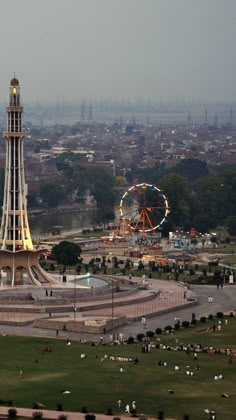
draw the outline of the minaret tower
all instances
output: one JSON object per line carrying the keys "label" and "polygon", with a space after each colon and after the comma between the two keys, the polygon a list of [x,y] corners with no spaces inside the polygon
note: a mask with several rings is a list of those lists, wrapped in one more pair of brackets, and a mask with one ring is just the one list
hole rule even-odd
{"label": "minaret tower", "polygon": [[6,108],[7,112],[7,131],[3,133],[6,143],[6,156],[5,183],[3,207],[1,228],[0,235],[0,243],[2,250],[9,250],[15,252],[18,250],[33,250],[33,247],[28,222],[26,198],[26,190],[24,168],[23,146],[25,135],[22,128],[22,118],[23,108],[20,102],[20,87],[17,78],[11,80],[9,91],[9,106]]}
{"label": "minaret tower", "polygon": [[22,126],[22,118],[23,108],[20,101],[20,89],[19,82],[15,77],[10,81],[9,96],[9,105],[6,109],[7,113],[7,131],[3,133],[6,143],[6,158],[5,177],[4,198],[2,212],[2,217],[0,235],[0,272],[1,284],[14,286],[26,283],[32,283],[40,287],[42,283],[55,282],[55,279],[43,270],[38,261],[41,250],[34,250],[30,233],[28,221],[26,195],[26,189],[24,167],[24,160],[23,147],[25,135]]}

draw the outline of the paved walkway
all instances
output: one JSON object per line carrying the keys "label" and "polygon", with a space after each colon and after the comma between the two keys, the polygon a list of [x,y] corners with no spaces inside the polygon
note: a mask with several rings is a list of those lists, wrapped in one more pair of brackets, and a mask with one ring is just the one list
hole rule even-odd
{"label": "paved walkway", "polygon": [[[125,296],[118,293],[114,293],[114,317],[120,317],[125,316],[131,320],[143,316],[150,316],[151,314],[165,311],[177,306],[188,305],[189,303],[184,297],[184,289],[175,282],[153,279],[148,290],[138,290]],[[74,318],[73,310],[73,303],[55,305],[55,316],[54,313],[54,305],[50,300],[47,306],[47,298],[44,299],[45,305],[38,303],[25,305],[25,312],[23,312],[24,305],[19,303],[15,304],[11,303],[2,305],[3,312],[0,311],[0,324],[14,322],[14,323],[27,322],[32,322],[36,319],[48,317],[47,311],[53,314],[51,320],[60,316]],[[112,294],[108,296],[95,296],[89,300],[82,301],[78,299],[76,303],[77,312],[83,316],[98,316],[111,317],[111,304]],[[64,312],[63,308],[67,308],[68,312]],[[42,313],[35,312],[40,309]],[[160,296],[157,295],[160,291]]]}
{"label": "paved walkway", "polygon": [[[85,418],[85,414],[83,413],[74,412],[60,411],[46,410],[38,409],[36,410],[24,408],[17,408],[17,415],[32,418],[32,413],[36,411],[41,411],[43,414],[43,418],[56,419],[62,414],[67,416],[68,420],[84,420]],[[96,414],[96,420],[111,420],[112,416],[105,415],[101,414]],[[10,407],[0,407],[0,416],[8,415],[8,411]],[[118,416],[124,420],[130,420],[130,417],[124,416],[120,417],[122,416]]]}
{"label": "paved walkway", "polygon": [[[158,327],[164,328],[167,325],[175,325],[174,317],[179,316],[181,321],[186,320],[191,320],[192,313],[194,312],[197,318],[204,316],[208,316],[210,313],[215,314],[219,311],[227,312],[236,309],[236,285],[228,285],[221,289],[217,289],[216,286],[192,286],[192,290],[198,295],[198,305],[190,308],[180,309],[170,312],[152,317],[147,319],[147,330],[154,330]],[[24,326],[4,325],[1,326],[0,333],[4,331],[8,334],[13,335],[29,336],[51,338],[56,338],[56,332],[53,330],[48,330],[37,328],[33,328],[32,324]],[[114,332],[118,333],[122,332],[124,336],[128,337],[131,335],[135,337],[138,333],[145,332],[143,326],[140,321],[132,321]],[[70,340],[78,341],[82,338],[91,341],[99,341],[100,335],[96,334],[74,333],[69,333],[65,331],[60,331],[57,338],[66,340],[69,336]],[[213,298],[213,303],[208,303],[208,297],[210,294]],[[103,338],[109,340],[109,333]]]}

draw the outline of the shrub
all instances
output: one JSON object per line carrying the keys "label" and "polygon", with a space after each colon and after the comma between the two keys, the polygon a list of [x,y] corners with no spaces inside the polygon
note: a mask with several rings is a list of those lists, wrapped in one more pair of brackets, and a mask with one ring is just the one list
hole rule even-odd
{"label": "shrub", "polygon": [[211,314],[209,314],[208,317],[209,320],[213,320],[213,315]]}
{"label": "shrub", "polygon": [[96,415],[94,414],[87,413],[85,416],[85,420],[95,420],[96,419]]}
{"label": "shrub", "polygon": [[189,321],[182,321],[182,325],[184,328],[188,328],[190,324]]}
{"label": "shrub", "polygon": [[183,420],[190,420],[190,418],[188,414],[184,414],[183,416]]}
{"label": "shrub", "polygon": [[171,331],[172,330],[172,326],[171,325],[167,325],[164,329],[167,331]]}
{"label": "shrub", "polygon": [[194,317],[191,321],[192,326],[193,325],[196,325],[197,321]]}
{"label": "shrub", "polygon": [[143,341],[143,340],[145,337],[146,336],[142,333],[138,333],[140,334],[137,334],[137,340],[139,341]]}
{"label": "shrub", "polygon": [[60,420],[67,420],[67,415],[63,414],[62,414],[60,415],[59,415],[57,419]]}
{"label": "shrub", "polygon": [[118,416],[116,416],[112,418],[114,419],[112,420],[120,420],[122,419]]}
{"label": "shrub", "polygon": [[219,318],[223,318],[224,315],[223,312],[217,312],[216,316]]}
{"label": "shrub", "polygon": [[106,415],[113,415],[113,412],[111,407],[109,407],[108,409],[107,407]]}
{"label": "shrub", "polygon": [[157,419],[160,420],[164,420],[165,419],[164,415],[164,411],[159,411],[158,414]]}
{"label": "shrub", "polygon": [[11,400],[0,400],[0,405],[7,406],[5,405],[9,406],[12,406],[13,405],[13,401]]}
{"label": "shrub", "polygon": [[127,344],[133,344],[134,342],[134,337],[130,336],[127,340]]}
{"label": "shrub", "polygon": [[179,323],[175,323],[174,325],[174,329],[177,330],[181,329],[180,328],[180,324]]}
{"label": "shrub", "polygon": [[59,411],[64,411],[63,404],[61,403],[57,403],[56,406],[56,410]]}
{"label": "shrub", "polygon": [[156,328],[155,332],[156,332],[157,335],[160,335],[162,332],[162,328]]}
{"label": "shrub", "polygon": [[43,418],[43,413],[40,411],[36,411],[32,413],[32,418],[36,420],[39,420]]}
{"label": "shrub", "polygon": [[16,408],[10,408],[8,411],[8,418],[16,418],[17,416],[17,412]]}
{"label": "shrub", "polygon": [[205,323],[206,322],[206,318],[207,317],[203,316],[201,317],[200,318],[200,322]]}
{"label": "shrub", "polygon": [[230,312],[230,317],[234,317],[234,313],[232,312]]}
{"label": "shrub", "polygon": [[131,412],[132,417],[137,417],[137,410],[133,408],[132,407]]}
{"label": "shrub", "polygon": [[82,406],[81,411],[81,413],[88,413],[88,410],[86,406]]}
{"label": "shrub", "polygon": [[155,334],[154,331],[147,331],[146,334],[147,337],[152,338],[153,338]]}

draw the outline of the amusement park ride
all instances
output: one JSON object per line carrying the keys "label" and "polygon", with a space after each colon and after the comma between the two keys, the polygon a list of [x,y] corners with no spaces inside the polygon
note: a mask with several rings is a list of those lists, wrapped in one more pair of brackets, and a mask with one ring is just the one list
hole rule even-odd
{"label": "amusement park ride", "polygon": [[166,220],[170,210],[167,198],[160,189],[153,185],[145,183],[141,183],[131,187],[125,192],[120,201],[119,210],[120,215],[116,229],[109,237],[103,237],[111,241],[125,239],[128,235],[137,234],[143,235],[152,234],[156,231],[158,231]]}

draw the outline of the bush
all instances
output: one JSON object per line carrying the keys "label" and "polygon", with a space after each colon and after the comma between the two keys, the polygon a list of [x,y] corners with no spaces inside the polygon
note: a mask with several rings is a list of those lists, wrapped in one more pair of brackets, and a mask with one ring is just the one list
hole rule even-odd
{"label": "bush", "polygon": [[213,320],[213,315],[211,314],[209,314],[208,317],[209,320]]}
{"label": "bush", "polygon": [[39,420],[43,418],[43,413],[40,411],[36,411],[32,413],[32,418],[36,420]]}
{"label": "bush", "polygon": [[182,325],[184,328],[188,328],[190,324],[190,322],[188,321],[182,321]]}
{"label": "bush", "polygon": [[171,331],[172,330],[172,326],[171,325],[167,325],[164,329],[167,331]]}
{"label": "bush", "polygon": [[140,334],[137,334],[137,340],[139,341],[143,341],[143,340],[145,337],[146,336],[142,333],[138,333]]}
{"label": "bush", "polygon": [[196,325],[197,321],[194,317],[191,321],[192,326],[193,325]]}
{"label": "bush", "polygon": [[113,411],[111,407],[107,408],[107,410],[105,414],[108,415],[113,415]]}
{"label": "bush", "polygon": [[57,403],[56,406],[56,410],[59,411],[64,411],[63,404],[61,403]]}
{"label": "bush", "polygon": [[223,318],[224,316],[223,312],[217,312],[216,316],[218,317],[216,318]]}
{"label": "bush", "polygon": [[60,415],[59,415],[57,419],[60,420],[67,420],[67,415],[63,414],[62,414]]}
{"label": "bush", "polygon": [[127,340],[127,344],[133,344],[134,342],[134,337],[130,336]]}
{"label": "bush", "polygon": [[82,406],[81,411],[81,413],[88,413],[88,410],[86,406]]}
{"label": "bush", "polygon": [[16,408],[10,408],[8,411],[8,418],[16,418],[17,416],[17,412]]}
{"label": "bush", "polygon": [[156,332],[157,335],[160,335],[162,332],[162,328],[156,328],[155,332]]}
{"label": "bush", "polygon": [[201,317],[200,318],[200,322],[205,323],[206,322],[206,318],[207,317],[203,316]]}
{"label": "bush", "polygon": [[132,407],[131,412],[132,417],[137,417],[137,410],[133,408]]}
{"label": "bush", "polygon": [[234,317],[234,313],[232,312],[230,312],[230,317]]}
{"label": "bush", "polygon": [[180,324],[179,323],[175,323],[174,325],[174,329],[177,330],[181,329],[180,328]]}
{"label": "bush", "polygon": [[118,416],[116,416],[112,418],[114,419],[112,420],[120,420],[122,419]]}
{"label": "bush", "polygon": [[158,414],[157,419],[160,420],[164,420],[165,419],[164,412],[165,411],[159,411]]}
{"label": "bush", "polygon": [[85,420],[95,420],[96,419],[96,415],[94,414],[87,413],[85,416]]}
{"label": "bush", "polygon": [[12,406],[13,405],[13,401],[11,400],[0,400],[0,405],[7,406],[5,405],[9,406]]}
{"label": "bush", "polygon": [[147,331],[146,334],[147,337],[152,338],[153,338],[155,334],[154,331]]}

